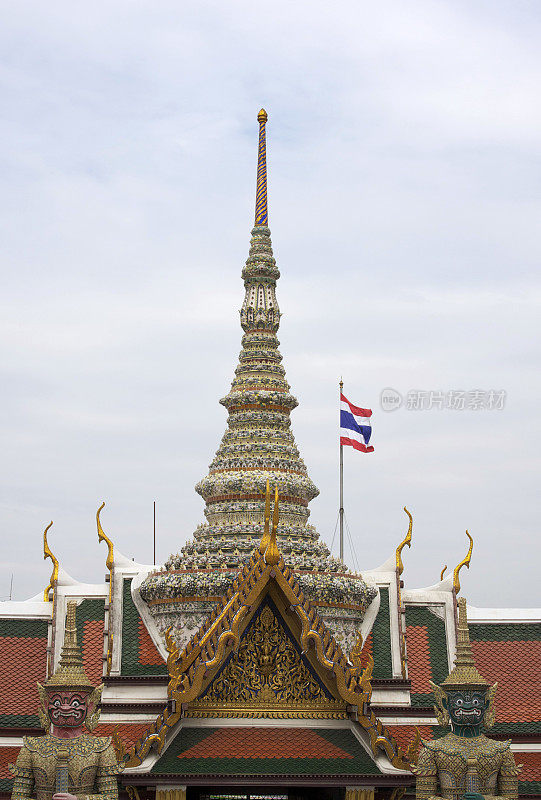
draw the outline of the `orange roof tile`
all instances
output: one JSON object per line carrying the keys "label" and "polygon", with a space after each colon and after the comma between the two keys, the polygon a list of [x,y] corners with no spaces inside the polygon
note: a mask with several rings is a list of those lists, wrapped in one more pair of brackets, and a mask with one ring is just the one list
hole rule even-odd
{"label": "orange roof tile", "polygon": [[0,637],[0,653],[3,667],[0,671],[0,714],[36,714],[40,704],[36,686],[37,681],[44,682],[46,675],[46,652],[47,642],[45,638],[16,637]]}
{"label": "orange roof tile", "polygon": [[273,728],[235,727],[216,730],[202,741],[179,754],[178,758],[211,758],[246,759],[285,758],[352,759],[353,756],[317,734],[314,730],[303,728]]}
{"label": "orange roof tile", "polygon": [[541,752],[530,752],[526,753],[522,752],[515,752],[514,754],[516,763],[524,765],[519,774],[519,780],[526,782],[541,782]]}
{"label": "orange roof tile", "polygon": [[112,735],[116,731],[125,748],[129,749],[146,730],[149,726],[149,722],[125,723],[102,723],[100,722],[94,731],[95,735],[104,737]]}
{"label": "orange roof tile", "polygon": [[430,693],[432,689],[429,682],[432,677],[432,671],[430,661],[430,653],[427,627],[421,626],[409,625],[406,630],[408,674],[411,681],[411,691],[413,694],[420,693]]}
{"label": "orange roof tile", "polygon": [[82,649],[83,662],[85,671],[91,681],[97,686],[101,683],[103,675],[103,640],[104,624],[103,620],[86,620],[83,626]]}
{"label": "orange roof tile", "polygon": [[139,619],[138,624],[139,646],[139,663],[146,666],[158,666],[164,664],[164,660],[154,644],[146,627],[141,619]]}
{"label": "orange roof tile", "polygon": [[426,725],[419,725],[417,726],[409,724],[410,725],[395,725],[387,726],[388,731],[393,735],[402,751],[406,753],[418,730],[422,739],[432,740],[433,736],[432,726]]}
{"label": "orange roof tile", "polygon": [[13,777],[8,768],[8,764],[14,764],[20,751],[20,747],[0,747],[0,780],[12,779]]}
{"label": "orange roof tile", "polygon": [[364,670],[367,667],[369,656],[373,656],[373,636],[371,632],[366,638],[363,644],[361,655],[361,666]]}
{"label": "orange roof tile", "polygon": [[478,670],[487,680],[499,683],[495,698],[497,722],[532,722],[541,721],[541,698],[539,694],[539,685],[541,669],[541,641],[472,641],[472,648]]}

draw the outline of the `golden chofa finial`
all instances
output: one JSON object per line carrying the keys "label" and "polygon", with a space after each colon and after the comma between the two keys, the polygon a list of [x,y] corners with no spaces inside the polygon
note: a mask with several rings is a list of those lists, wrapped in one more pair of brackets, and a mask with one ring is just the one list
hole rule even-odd
{"label": "golden chofa finial", "polygon": [[440,577],[440,582],[443,581],[444,575],[447,569],[447,565],[444,565],[444,566],[441,572]]}
{"label": "golden chofa finial", "polygon": [[264,108],[262,108],[259,112],[257,118],[259,123],[266,122],[267,122],[268,118],[268,114]]}
{"label": "golden chofa finial", "polygon": [[277,530],[279,518],[279,497],[278,488],[275,486],[275,500],[273,514],[272,525],[269,544],[265,552],[265,561],[268,565],[273,566],[277,564],[280,558],[280,555],[277,544]]}
{"label": "golden chofa finial", "polygon": [[96,513],[97,530],[98,534],[98,540],[101,544],[102,540],[107,544],[108,550],[106,561],[106,566],[109,572],[109,603],[111,603],[112,595],[112,585],[114,561],[113,550],[113,543],[105,533],[103,530],[100,519],[100,514],[105,505],[104,501]]}
{"label": "golden chofa finial", "polygon": [[453,588],[457,596],[460,591],[461,587],[459,577],[460,570],[465,566],[469,569],[472,554],[473,550],[473,539],[466,529],[466,535],[470,541],[468,551],[464,558],[457,566],[454,570],[453,577]]}
{"label": "golden chofa finial", "polygon": [[259,549],[261,554],[263,555],[267,549],[270,541],[270,485],[268,479],[266,485],[264,518],[264,532],[261,540]]}
{"label": "golden chofa finial", "polygon": [[44,560],[50,558],[53,564],[53,569],[49,583],[44,592],[44,601],[49,603],[49,592],[53,589],[53,600],[54,598],[54,593],[58,579],[59,565],[58,559],[54,555],[50,549],[47,538],[47,533],[53,524],[52,520],[43,532],[43,544]]}
{"label": "golden chofa finial", "polygon": [[411,548],[412,532],[412,516],[406,507],[403,509],[409,518],[409,524],[408,531],[406,536],[396,550],[396,567],[399,576],[403,573],[404,567],[402,560],[401,554],[403,549],[406,545]]}

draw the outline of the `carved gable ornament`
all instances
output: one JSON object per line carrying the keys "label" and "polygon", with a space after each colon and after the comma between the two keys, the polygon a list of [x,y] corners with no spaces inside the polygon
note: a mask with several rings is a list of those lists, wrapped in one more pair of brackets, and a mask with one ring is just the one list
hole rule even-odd
{"label": "carved gable ornament", "polygon": [[230,654],[223,667],[199,699],[191,704],[189,712],[191,716],[238,716],[275,717],[301,714],[310,717],[346,717],[346,704],[342,701],[337,701],[318,678],[299,648],[281,615],[271,599],[267,596],[241,637],[238,648]]}

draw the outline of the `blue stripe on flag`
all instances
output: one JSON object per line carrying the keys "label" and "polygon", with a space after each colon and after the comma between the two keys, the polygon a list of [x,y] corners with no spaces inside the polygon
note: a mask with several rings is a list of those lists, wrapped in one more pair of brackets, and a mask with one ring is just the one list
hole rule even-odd
{"label": "blue stripe on flag", "polygon": [[352,414],[345,410],[341,409],[340,414],[340,427],[358,432],[362,435],[365,441],[365,444],[368,444],[371,436],[372,430],[371,426],[367,425],[359,425]]}

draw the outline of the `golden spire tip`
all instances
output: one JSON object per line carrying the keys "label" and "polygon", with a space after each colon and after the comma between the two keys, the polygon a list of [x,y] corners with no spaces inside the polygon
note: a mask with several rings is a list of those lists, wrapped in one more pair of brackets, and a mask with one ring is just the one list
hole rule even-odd
{"label": "golden spire tip", "polygon": [[257,116],[258,122],[266,122],[268,119],[268,115],[265,109],[261,108]]}

